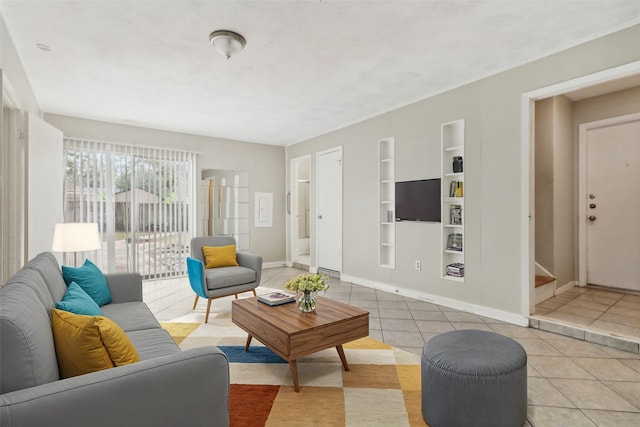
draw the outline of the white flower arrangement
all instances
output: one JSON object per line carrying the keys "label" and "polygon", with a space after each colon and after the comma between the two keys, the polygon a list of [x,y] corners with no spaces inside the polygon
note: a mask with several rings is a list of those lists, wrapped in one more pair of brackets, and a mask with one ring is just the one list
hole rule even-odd
{"label": "white flower arrangement", "polygon": [[286,283],[285,288],[288,290],[298,292],[311,292],[326,291],[329,287],[329,277],[322,274],[302,274],[293,278]]}

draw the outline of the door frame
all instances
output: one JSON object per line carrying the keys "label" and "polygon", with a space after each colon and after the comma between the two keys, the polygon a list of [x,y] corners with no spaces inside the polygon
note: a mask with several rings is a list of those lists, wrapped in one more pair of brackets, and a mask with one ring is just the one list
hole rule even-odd
{"label": "door frame", "polygon": [[[0,246],[1,250],[0,267],[0,279],[3,283],[12,275],[21,268],[28,259],[27,254],[26,233],[27,229],[26,214],[26,180],[27,174],[25,161],[27,156],[26,135],[26,117],[15,91],[9,81],[7,75],[0,70],[0,83],[2,87],[2,94],[0,100],[2,107],[2,134],[0,138],[3,141],[0,154],[1,173],[0,206]],[[6,109],[9,117],[3,116]]]}
{"label": "door frame", "polygon": [[[320,206],[319,199],[320,169],[319,165],[320,161],[320,156],[335,152],[340,152],[343,167],[341,169],[341,180],[342,184],[339,196],[341,208],[340,223],[340,246],[341,250],[340,259],[340,269],[337,271],[342,275],[343,263],[343,213],[342,211],[343,203],[344,172],[344,165],[343,146],[338,146],[326,150],[320,151],[315,153],[315,172],[314,176],[315,204],[315,213],[311,222],[313,224],[311,236],[318,236],[317,235],[318,225],[318,211]],[[315,258],[310,262],[314,264],[313,271],[317,271],[319,264],[319,257],[320,253],[319,242],[319,238],[314,238]]]}
{"label": "door frame", "polygon": [[640,74],[640,61],[635,61],[630,63],[527,92],[523,93],[521,97],[521,165],[520,236],[521,245],[520,249],[521,257],[521,313],[526,319],[534,312],[535,306],[535,224],[534,200],[535,190],[534,145],[535,101],[540,99],[558,95],[626,77]]}
{"label": "door frame", "polygon": [[587,201],[586,197],[587,179],[587,133],[591,130],[640,120],[640,113],[633,113],[631,114],[584,123],[579,125],[578,156],[578,251],[578,286],[586,286],[587,282],[587,271],[588,267],[587,248],[587,211],[586,207]]}
{"label": "door frame", "polygon": [[310,168],[311,164],[311,155],[309,154],[289,159],[289,190],[286,201],[289,218],[289,261],[291,266],[297,260],[298,246],[298,232],[298,221],[294,217],[293,213],[299,197],[297,181],[298,177],[298,162],[308,159]]}

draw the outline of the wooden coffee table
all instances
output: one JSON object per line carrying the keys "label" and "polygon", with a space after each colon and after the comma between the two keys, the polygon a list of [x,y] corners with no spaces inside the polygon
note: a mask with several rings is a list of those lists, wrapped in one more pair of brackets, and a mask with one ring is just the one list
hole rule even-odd
{"label": "wooden coffee table", "polygon": [[345,371],[350,371],[343,349],[342,344],[367,336],[369,331],[369,313],[356,307],[318,296],[316,312],[303,313],[298,310],[296,302],[272,307],[257,301],[257,297],[232,301],[232,322],[248,333],[245,349],[247,352],[253,336],[264,345],[289,363],[295,391],[299,391],[297,367],[297,358],[332,347],[336,348]]}

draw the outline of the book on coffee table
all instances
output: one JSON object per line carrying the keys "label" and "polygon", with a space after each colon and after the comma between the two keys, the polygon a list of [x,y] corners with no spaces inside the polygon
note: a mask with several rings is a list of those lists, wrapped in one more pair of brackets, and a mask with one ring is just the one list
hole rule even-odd
{"label": "book on coffee table", "polygon": [[295,301],[295,294],[292,294],[284,292],[275,292],[258,296],[257,300],[267,305],[274,306],[289,303]]}

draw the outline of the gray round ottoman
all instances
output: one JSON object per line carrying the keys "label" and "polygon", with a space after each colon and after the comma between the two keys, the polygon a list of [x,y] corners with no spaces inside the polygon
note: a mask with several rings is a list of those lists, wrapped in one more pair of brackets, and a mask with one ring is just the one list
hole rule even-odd
{"label": "gray round ottoman", "polygon": [[422,413],[425,420],[431,427],[462,427],[466,426],[483,427],[522,427],[526,419],[527,409],[527,355],[521,345],[510,338],[491,332],[476,330],[456,330],[435,336],[424,345],[421,358],[422,406]]}

